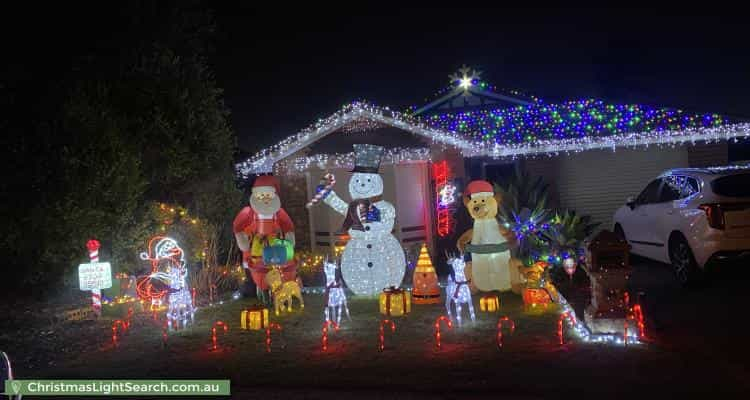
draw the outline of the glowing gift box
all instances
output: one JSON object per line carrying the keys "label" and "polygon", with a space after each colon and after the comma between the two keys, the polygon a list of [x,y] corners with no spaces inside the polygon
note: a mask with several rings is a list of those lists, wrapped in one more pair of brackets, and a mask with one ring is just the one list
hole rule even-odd
{"label": "glowing gift box", "polygon": [[269,321],[269,309],[262,306],[254,306],[246,310],[243,310],[241,314],[241,329],[246,330],[261,330],[267,328]]}
{"label": "glowing gift box", "polygon": [[523,291],[523,299],[525,306],[537,307],[537,305],[541,305],[545,306],[551,303],[551,299],[550,295],[546,289],[540,288],[525,288]]}
{"label": "glowing gift box", "polygon": [[500,307],[500,301],[498,295],[489,294],[485,295],[480,298],[480,311],[489,312],[497,312]]}
{"label": "glowing gift box", "polygon": [[389,316],[402,316],[409,313],[411,310],[411,296],[409,292],[399,288],[395,288],[391,287],[383,290],[379,297],[380,313]]}
{"label": "glowing gift box", "polygon": [[271,264],[280,265],[286,264],[288,261],[292,260],[294,255],[293,246],[290,241],[280,239],[276,239],[274,243],[263,248],[263,260],[264,264],[271,265]]}

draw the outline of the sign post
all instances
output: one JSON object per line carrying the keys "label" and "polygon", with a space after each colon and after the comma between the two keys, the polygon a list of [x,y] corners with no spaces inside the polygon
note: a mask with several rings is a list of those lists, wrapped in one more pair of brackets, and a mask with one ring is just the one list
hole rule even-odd
{"label": "sign post", "polygon": [[92,293],[92,307],[96,316],[101,316],[101,289],[106,289],[112,287],[112,280],[111,267],[109,263],[99,263],[99,251],[100,244],[97,240],[91,239],[85,244],[89,252],[90,263],[80,264],[78,269],[80,290],[90,290]]}

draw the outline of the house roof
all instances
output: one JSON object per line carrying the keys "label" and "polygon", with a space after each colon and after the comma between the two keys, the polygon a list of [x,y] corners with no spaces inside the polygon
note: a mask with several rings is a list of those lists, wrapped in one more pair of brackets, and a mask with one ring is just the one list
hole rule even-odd
{"label": "house roof", "polygon": [[[317,141],[335,132],[355,126],[390,126],[428,139],[431,143],[457,148],[465,157],[484,156],[493,158],[577,152],[594,149],[656,145],[674,145],[688,142],[725,140],[736,137],[750,137],[750,123],[734,122],[715,114],[693,114],[670,108],[657,108],[633,104],[608,104],[598,100],[582,100],[553,104],[541,103],[430,115],[423,118],[362,102],[350,103],[330,116],[254,155],[247,160],[236,165],[238,174],[245,176],[273,171],[274,164],[303,150]],[[425,150],[391,149],[386,156],[394,161],[408,161],[411,156],[425,158]],[[351,154],[330,155],[330,157],[351,158]],[[299,163],[301,167],[311,164],[309,160]]]}
{"label": "house roof", "polygon": [[465,110],[474,108],[525,105],[530,105],[541,100],[535,97],[522,94],[516,90],[501,90],[481,78],[482,72],[463,65],[457,72],[449,76],[450,84],[442,89],[435,95],[436,99],[419,108],[414,107],[414,115],[424,116],[437,112],[456,111],[456,109]]}
{"label": "house roof", "polygon": [[447,111],[459,109],[465,109],[473,107],[502,106],[527,105],[533,104],[533,101],[510,95],[496,93],[492,91],[486,90],[482,86],[476,85],[472,85],[462,89],[459,85],[448,93],[418,109],[414,113],[414,115],[420,115],[443,111]]}

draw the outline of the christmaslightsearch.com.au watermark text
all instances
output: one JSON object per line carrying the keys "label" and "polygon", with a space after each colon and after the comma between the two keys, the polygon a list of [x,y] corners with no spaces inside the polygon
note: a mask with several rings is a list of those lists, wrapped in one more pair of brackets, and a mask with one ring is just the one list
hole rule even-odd
{"label": "christmaslightsearch.com.au watermark text", "polygon": [[225,380],[6,380],[4,394],[14,396],[23,395],[46,396],[203,396],[215,396],[230,395],[230,380]]}

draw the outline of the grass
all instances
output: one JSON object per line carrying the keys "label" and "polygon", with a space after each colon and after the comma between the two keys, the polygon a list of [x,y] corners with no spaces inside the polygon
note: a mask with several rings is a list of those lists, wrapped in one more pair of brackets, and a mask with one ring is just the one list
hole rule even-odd
{"label": "grass", "polygon": [[[443,350],[437,352],[434,347],[433,328],[436,318],[445,313],[444,305],[413,305],[411,313],[404,317],[393,317],[397,328],[394,334],[386,332],[386,349],[382,353],[378,351],[378,330],[381,319],[386,318],[379,313],[377,299],[351,298],[349,304],[352,321],[343,316],[340,331],[329,333],[329,349],[324,354],[321,350],[321,331],[323,320],[323,304],[321,295],[305,295],[306,307],[302,312],[296,306],[293,312],[275,316],[271,310],[271,320],[280,324],[283,329],[281,334],[273,333],[272,353],[265,352],[265,333],[260,331],[244,331],[239,329],[240,312],[255,301],[244,299],[200,309],[196,314],[195,322],[186,329],[170,333],[165,349],[162,343],[160,323],[147,314],[137,315],[130,331],[122,335],[118,348],[112,347],[108,330],[104,329],[99,351],[86,354],[64,368],[87,368],[93,364],[101,364],[100,369],[114,376],[127,376],[138,373],[133,363],[164,371],[170,376],[184,368],[186,372],[202,369],[195,364],[219,363],[227,370],[254,370],[256,381],[276,382],[277,378],[272,372],[266,376],[262,371],[273,371],[268,365],[293,365],[305,360],[306,368],[339,364],[356,369],[383,367],[406,360],[417,363],[443,358],[449,360],[460,354],[498,352],[495,346],[495,326],[500,315],[507,315],[516,322],[516,335],[506,336],[504,352],[522,351],[534,346],[551,346],[556,342],[555,330],[557,315],[553,311],[543,315],[531,315],[523,312],[520,297],[512,295],[502,295],[501,313],[484,313],[479,311],[478,298],[475,298],[476,322],[471,322],[465,308],[463,326],[450,329],[442,326]],[[219,351],[210,351],[211,326],[218,320],[228,323],[229,333],[218,335]],[[521,338],[532,334],[537,340],[529,342]],[[293,377],[304,383],[305,375]],[[185,360],[177,365],[171,363],[176,360]]]}
{"label": "grass", "polygon": [[[560,347],[556,334],[557,312],[550,312],[536,315],[524,312],[520,297],[512,294],[502,294],[500,313],[479,313],[478,296],[474,298],[477,320],[473,323],[466,319],[463,327],[443,330],[442,350],[436,352],[432,327],[436,318],[445,313],[444,305],[414,305],[408,317],[395,317],[396,333],[386,332],[386,351],[378,352],[378,328],[381,320],[376,299],[350,298],[352,321],[343,317],[340,331],[330,333],[328,352],[321,352],[321,330],[323,319],[322,295],[307,294],[305,310],[270,318],[283,326],[283,334],[274,333],[272,352],[265,352],[265,332],[239,330],[240,312],[255,301],[244,299],[198,310],[194,324],[184,330],[171,333],[166,347],[162,344],[160,324],[148,314],[137,314],[129,333],[122,335],[119,347],[112,346],[108,322],[102,321],[87,331],[89,336],[65,339],[88,343],[88,350],[77,353],[68,353],[52,366],[29,371],[18,365],[17,376],[60,378],[220,378],[232,380],[232,390],[238,397],[291,398],[302,397],[329,398],[343,389],[362,398],[431,396],[457,392],[484,395],[511,394],[522,396],[577,395],[584,386],[587,395],[639,393],[643,386],[669,388],[673,393],[673,379],[701,382],[700,388],[682,385],[684,391],[694,394],[707,387],[694,375],[700,374],[699,360],[687,359],[682,353],[665,350],[656,345],[622,347],[581,343],[572,339]],[[503,350],[498,350],[495,343],[496,323],[501,314],[515,320],[516,330],[512,336],[506,335]],[[230,325],[229,334],[218,336],[219,350],[211,351],[211,327],[218,319]]]}

